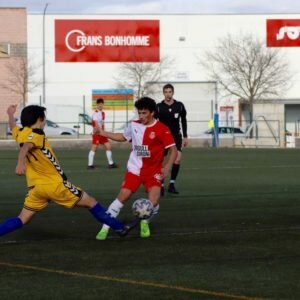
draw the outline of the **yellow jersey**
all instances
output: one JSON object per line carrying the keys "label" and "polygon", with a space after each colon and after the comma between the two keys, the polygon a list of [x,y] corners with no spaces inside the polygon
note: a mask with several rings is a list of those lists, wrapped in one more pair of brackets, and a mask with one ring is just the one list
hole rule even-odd
{"label": "yellow jersey", "polygon": [[26,168],[26,172],[27,186],[30,187],[37,185],[44,185],[62,182],[67,180],[67,178],[59,164],[54,152],[49,143],[42,129],[34,129],[27,127],[21,128],[17,126],[13,128],[12,133],[13,137],[20,146],[21,148],[24,143],[32,143],[34,146],[27,154],[25,162]]}

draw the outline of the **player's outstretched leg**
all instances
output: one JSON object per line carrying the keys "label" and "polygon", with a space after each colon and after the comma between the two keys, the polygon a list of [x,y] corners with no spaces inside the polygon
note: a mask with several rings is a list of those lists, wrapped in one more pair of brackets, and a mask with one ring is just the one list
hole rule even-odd
{"label": "player's outstretched leg", "polygon": [[7,219],[7,220],[0,224],[0,236],[6,235],[7,234],[18,229],[22,228],[23,226],[23,224],[20,218],[19,217],[15,217],[13,218]]}
{"label": "player's outstretched leg", "polygon": [[[124,206],[123,203],[118,200],[118,198],[116,198],[110,205],[107,210],[107,214],[108,212],[111,216],[116,218],[119,215],[120,211],[123,207]],[[96,236],[96,239],[99,240],[106,240],[107,237],[109,232],[109,226],[105,224],[104,223],[101,229]]]}
{"label": "player's outstretched leg", "polygon": [[125,228],[123,223],[119,222],[116,218],[114,218],[108,213],[107,212],[105,208],[103,207],[98,203],[95,206],[90,209],[91,214],[100,222],[109,225],[112,229],[118,233],[122,232]]}
{"label": "player's outstretched leg", "polygon": [[92,214],[99,222],[107,224],[110,227],[120,236],[123,237],[127,235],[130,230],[137,226],[139,222],[138,223],[135,219],[133,222],[126,224],[125,225],[109,214],[104,207],[102,207],[98,202],[94,207],[89,210]]}

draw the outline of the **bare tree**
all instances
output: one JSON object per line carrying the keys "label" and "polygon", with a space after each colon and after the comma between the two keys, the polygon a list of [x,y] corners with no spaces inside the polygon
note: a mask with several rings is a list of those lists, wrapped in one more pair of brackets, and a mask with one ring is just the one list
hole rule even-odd
{"label": "bare tree", "polygon": [[5,66],[7,71],[6,76],[6,80],[0,83],[1,87],[12,92],[21,97],[22,104],[24,107],[27,101],[28,92],[32,91],[42,84],[42,81],[35,79],[35,75],[39,67],[39,65],[28,62],[27,58],[23,57],[19,57],[9,60]]}
{"label": "bare tree", "polygon": [[148,63],[144,62],[126,63],[122,63],[119,70],[119,75],[114,78],[120,88],[132,88],[135,94],[135,98],[137,99],[145,95],[154,95],[158,86],[146,84],[149,82],[157,82],[162,80],[174,65],[174,60],[168,57],[162,57],[159,63]]}
{"label": "bare tree", "polygon": [[250,114],[250,123],[252,123],[253,117],[253,102],[259,100],[266,98],[275,98],[283,94],[287,89],[291,81],[291,77],[289,69],[289,64],[286,58],[278,48],[267,48],[264,41],[257,38],[250,34],[241,34],[238,36],[229,35],[219,40],[217,46],[214,51],[206,51],[204,58],[201,62],[208,72],[210,79],[214,80],[220,83],[222,88],[229,94],[234,95],[249,104]]}

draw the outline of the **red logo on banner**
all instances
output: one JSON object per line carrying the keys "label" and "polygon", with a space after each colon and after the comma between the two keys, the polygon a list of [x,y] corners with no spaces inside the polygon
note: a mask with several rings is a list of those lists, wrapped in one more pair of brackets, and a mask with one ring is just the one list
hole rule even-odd
{"label": "red logo on banner", "polygon": [[55,20],[55,61],[58,62],[160,62],[159,37],[159,20]]}
{"label": "red logo on banner", "polygon": [[267,20],[267,47],[300,47],[300,19],[289,19],[283,20],[275,19]]}

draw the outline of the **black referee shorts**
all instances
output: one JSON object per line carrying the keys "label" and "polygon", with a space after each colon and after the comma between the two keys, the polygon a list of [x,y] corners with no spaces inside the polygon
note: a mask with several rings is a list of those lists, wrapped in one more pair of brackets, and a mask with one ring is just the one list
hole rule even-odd
{"label": "black referee shorts", "polygon": [[[174,140],[176,145],[177,150],[181,152],[182,150],[182,135],[173,135]],[[166,156],[168,152],[168,149],[165,149],[165,151],[164,155]]]}

